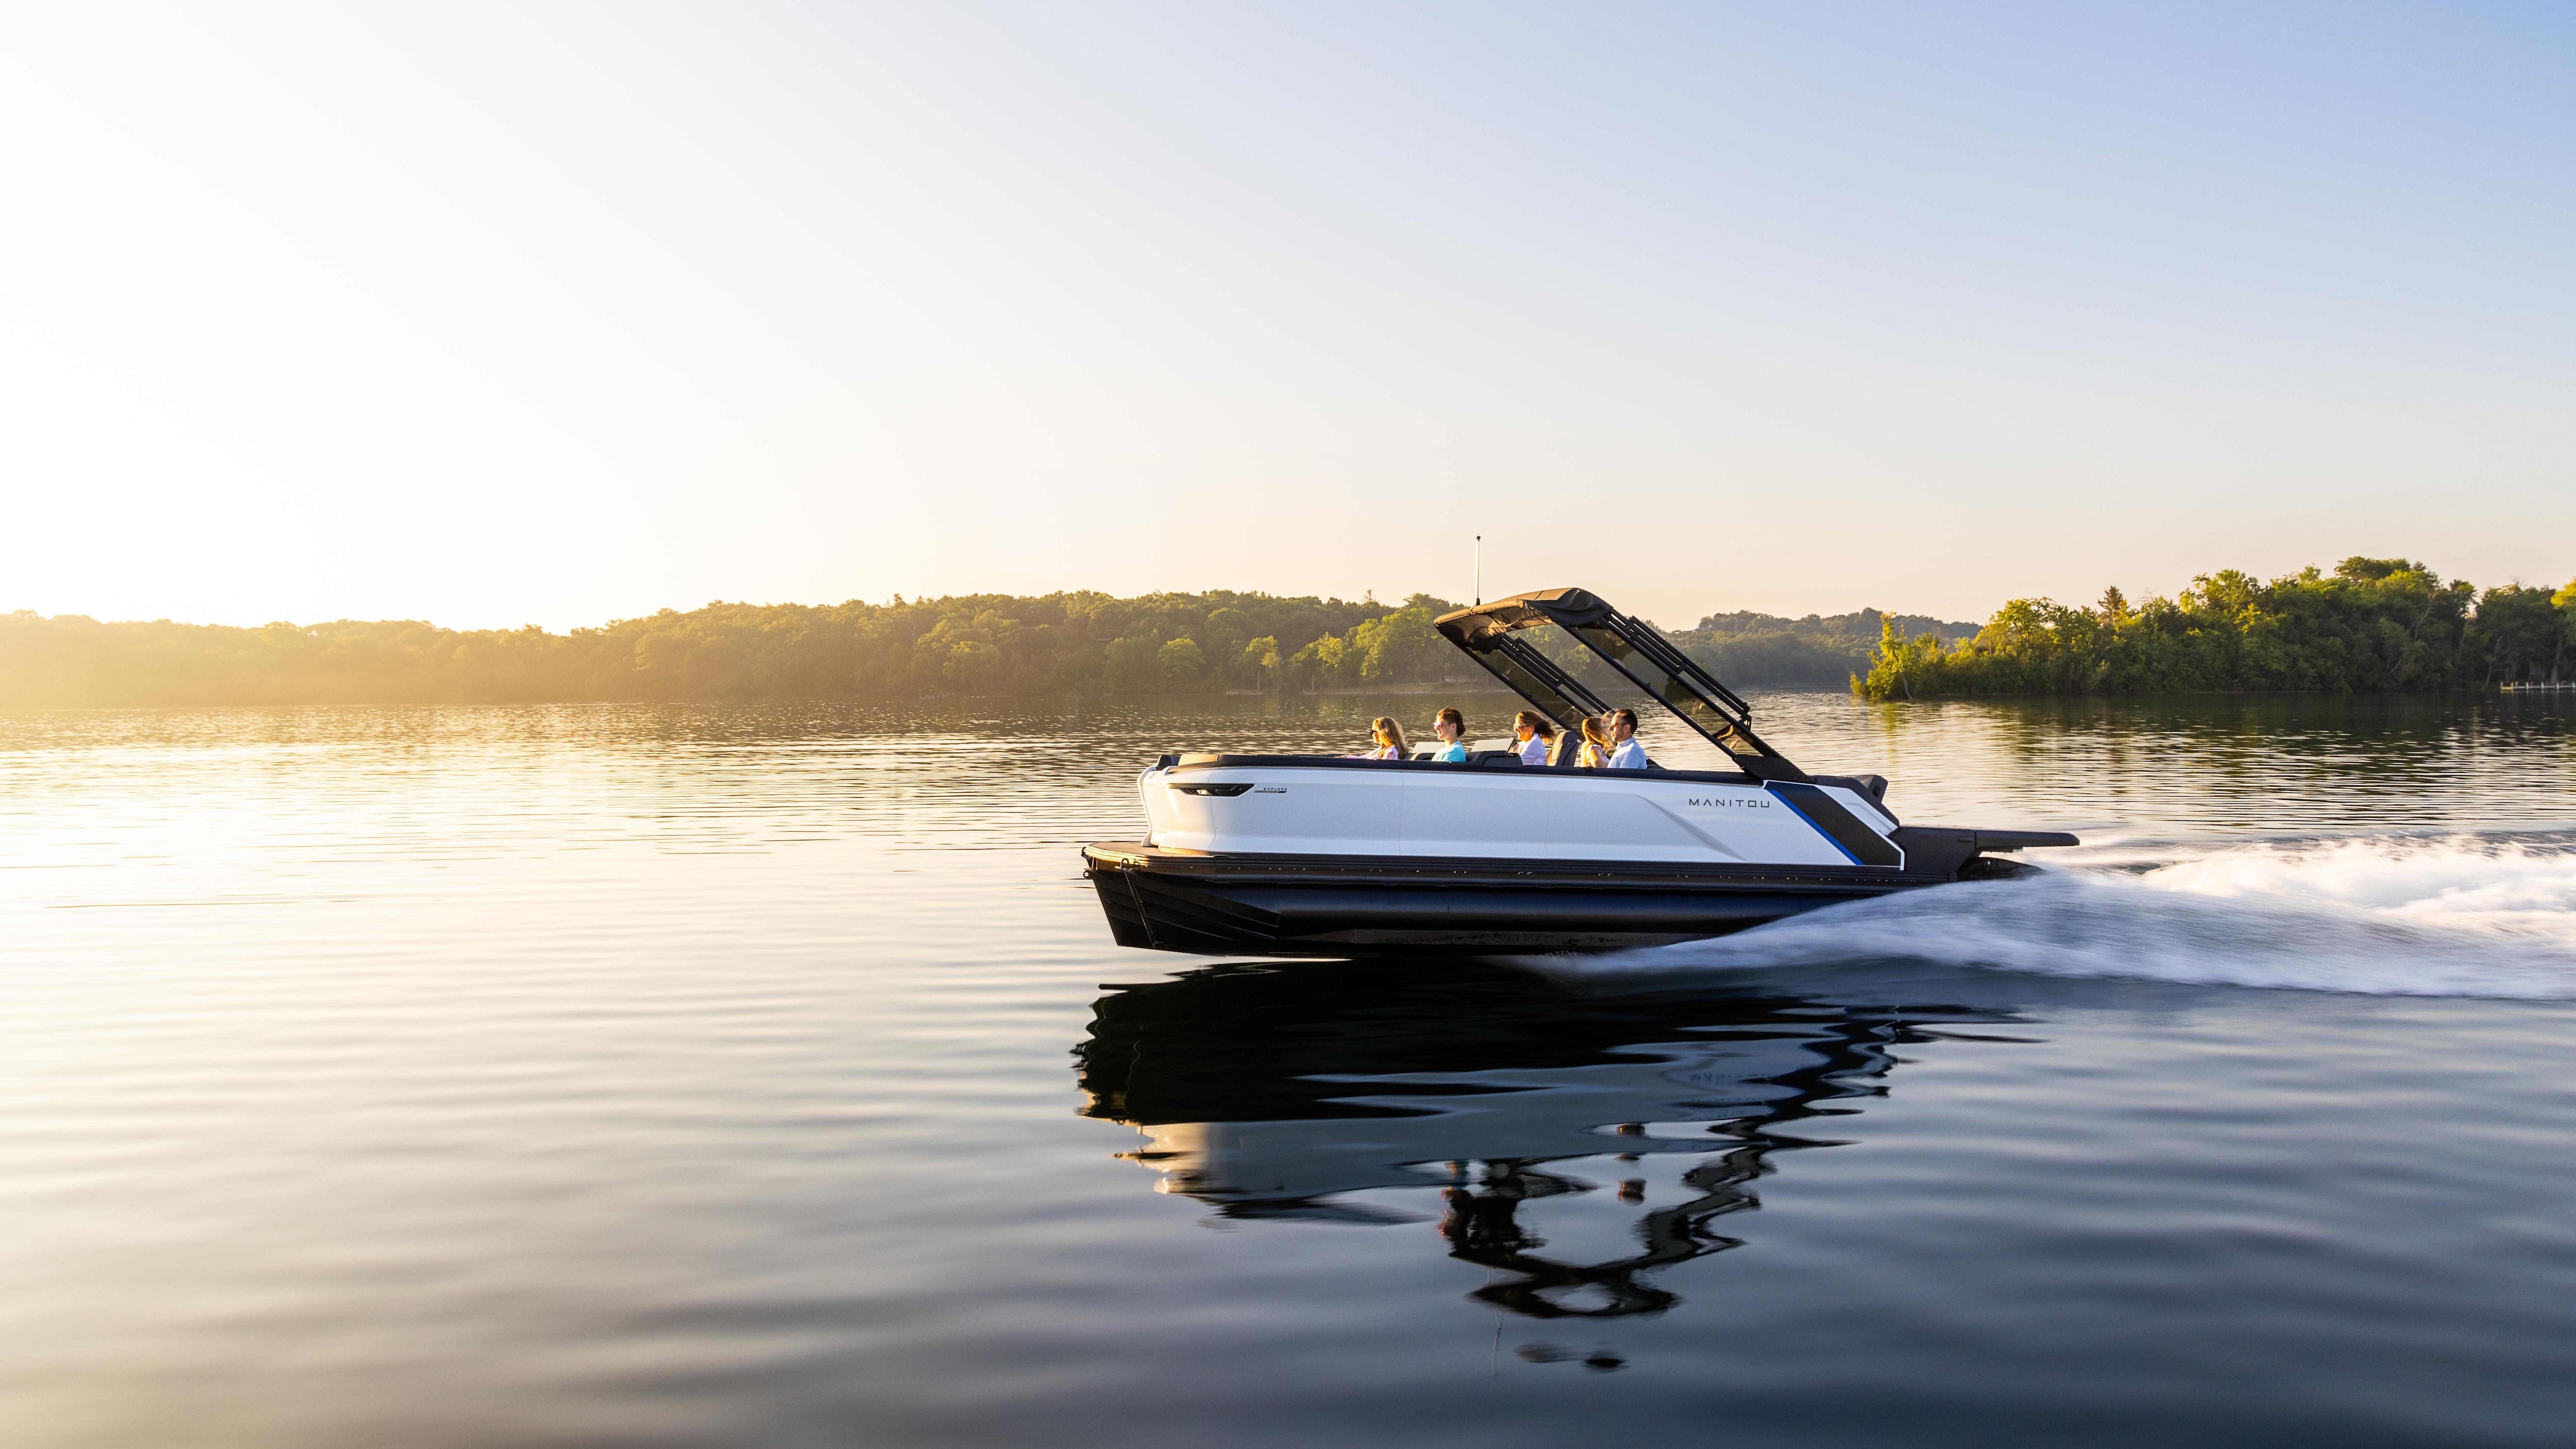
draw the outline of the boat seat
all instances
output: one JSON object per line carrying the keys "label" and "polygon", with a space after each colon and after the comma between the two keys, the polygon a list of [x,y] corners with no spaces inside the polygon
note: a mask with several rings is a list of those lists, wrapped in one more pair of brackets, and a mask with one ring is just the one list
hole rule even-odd
{"label": "boat seat", "polygon": [[1488,767],[1518,767],[1522,762],[1517,752],[1506,749],[1494,750],[1482,750],[1471,752],[1468,761],[1471,766]]}

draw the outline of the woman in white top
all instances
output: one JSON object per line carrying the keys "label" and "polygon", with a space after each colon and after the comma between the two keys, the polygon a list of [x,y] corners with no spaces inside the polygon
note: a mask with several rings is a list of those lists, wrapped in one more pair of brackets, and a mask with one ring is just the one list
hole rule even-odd
{"label": "woman in white top", "polygon": [[1514,737],[1518,742],[1515,749],[1524,765],[1546,765],[1557,732],[1553,724],[1534,711],[1522,709],[1514,717]]}
{"label": "woman in white top", "polygon": [[1343,758],[1366,759],[1406,759],[1409,754],[1407,742],[1399,724],[1393,718],[1381,716],[1372,721],[1372,737],[1376,748],[1364,754],[1348,755]]}

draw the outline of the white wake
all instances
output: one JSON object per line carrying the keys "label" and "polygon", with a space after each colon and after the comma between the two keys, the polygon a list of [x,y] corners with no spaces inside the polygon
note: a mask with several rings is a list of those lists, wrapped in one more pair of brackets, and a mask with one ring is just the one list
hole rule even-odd
{"label": "white wake", "polygon": [[2045,974],[2384,994],[2576,999],[2576,850],[2566,840],[2379,838],[2170,849],[2122,864],[2112,851],[2029,880],[1941,887],[1827,909],[1724,939],[1556,963],[1543,968],[1585,975],[1679,972],[1873,961],[1908,961]]}

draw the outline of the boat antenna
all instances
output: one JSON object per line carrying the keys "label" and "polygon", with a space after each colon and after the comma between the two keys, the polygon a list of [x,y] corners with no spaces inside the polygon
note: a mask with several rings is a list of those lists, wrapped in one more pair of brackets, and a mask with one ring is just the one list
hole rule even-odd
{"label": "boat antenna", "polygon": [[1475,606],[1481,607],[1481,534],[1474,536],[1475,540],[1474,553],[1475,563],[1474,576]]}

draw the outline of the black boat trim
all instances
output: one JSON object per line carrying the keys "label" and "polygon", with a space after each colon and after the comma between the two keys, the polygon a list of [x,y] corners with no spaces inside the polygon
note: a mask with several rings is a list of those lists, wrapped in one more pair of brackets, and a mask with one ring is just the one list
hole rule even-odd
{"label": "black boat trim", "polygon": [[1905,861],[1901,849],[1859,819],[1814,783],[1771,781],[1764,787],[1815,829],[1856,866],[1900,869]]}
{"label": "black boat trim", "polygon": [[1084,849],[1086,870],[1119,945],[1204,954],[1338,956],[1435,951],[1478,953],[1622,949],[1724,935],[1827,906],[1945,883],[1955,878],[1855,868],[1674,865],[1638,862],[1500,861],[1218,855],[1137,845],[1095,845]]}
{"label": "black boat trim", "polygon": [[2067,832],[1981,830],[1976,832],[1977,848],[1982,851],[2016,851],[2028,848],[2053,848],[2078,846],[2081,842],[2077,836]]}
{"label": "black boat trim", "polygon": [[1210,852],[1144,844],[1096,843],[1082,848],[1087,867],[1194,877],[1298,883],[1400,880],[1425,884],[1484,884],[1535,887],[1702,890],[1740,884],[1795,890],[1871,890],[1943,883],[1953,880],[1951,872],[1905,872],[1858,865],[1798,865],[1683,862]]}

